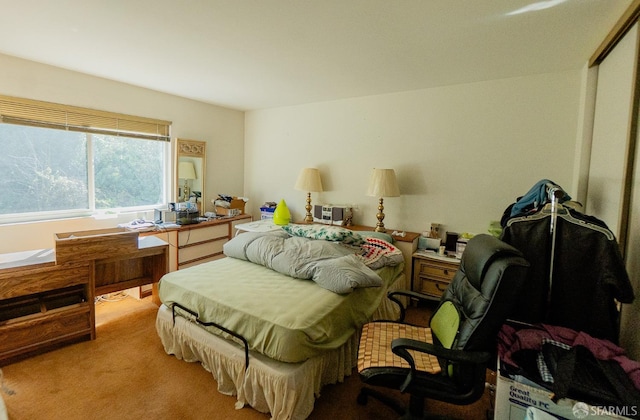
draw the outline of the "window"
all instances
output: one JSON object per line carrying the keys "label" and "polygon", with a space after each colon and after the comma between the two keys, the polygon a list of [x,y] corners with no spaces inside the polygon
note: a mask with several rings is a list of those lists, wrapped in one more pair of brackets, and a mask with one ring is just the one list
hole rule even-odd
{"label": "window", "polygon": [[8,97],[0,96],[0,198],[0,222],[36,220],[87,215],[100,211],[152,208],[167,202],[170,178],[168,173],[170,153],[168,122]]}

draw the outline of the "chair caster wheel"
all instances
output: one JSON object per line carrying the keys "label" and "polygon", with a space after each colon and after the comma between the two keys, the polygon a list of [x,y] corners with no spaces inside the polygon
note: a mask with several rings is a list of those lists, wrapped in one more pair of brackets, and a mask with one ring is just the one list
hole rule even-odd
{"label": "chair caster wheel", "polygon": [[360,392],[357,397],[357,402],[358,404],[363,406],[367,404],[368,400],[368,394],[367,396],[364,392]]}

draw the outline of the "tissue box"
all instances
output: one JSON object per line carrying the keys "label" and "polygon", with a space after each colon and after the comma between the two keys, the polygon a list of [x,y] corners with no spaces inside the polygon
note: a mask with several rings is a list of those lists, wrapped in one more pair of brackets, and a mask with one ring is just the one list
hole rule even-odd
{"label": "tissue box", "polygon": [[260,208],[261,214],[261,220],[269,219],[273,219],[273,215],[275,210],[275,207],[262,207]]}

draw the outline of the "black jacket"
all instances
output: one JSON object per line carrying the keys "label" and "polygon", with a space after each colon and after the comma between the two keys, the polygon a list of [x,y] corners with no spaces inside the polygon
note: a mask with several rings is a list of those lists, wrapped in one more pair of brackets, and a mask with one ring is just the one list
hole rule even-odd
{"label": "black jacket", "polygon": [[519,297],[515,319],[531,323],[544,323],[563,326],[587,333],[595,337],[607,339],[617,343],[619,328],[619,313],[615,300],[628,304],[634,300],[633,290],[615,237],[602,221],[565,208],[565,214],[557,216],[553,271],[550,270],[551,264],[552,236],[550,232],[551,215],[540,210],[534,215],[510,219],[503,230],[502,239],[520,250],[531,264],[526,285]]}

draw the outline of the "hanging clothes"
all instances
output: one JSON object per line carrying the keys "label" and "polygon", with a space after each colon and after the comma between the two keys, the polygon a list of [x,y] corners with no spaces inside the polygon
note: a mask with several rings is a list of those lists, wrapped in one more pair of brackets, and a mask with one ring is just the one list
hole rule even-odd
{"label": "hanging clothes", "polygon": [[[520,295],[514,319],[529,323],[544,323],[566,327],[617,343],[619,330],[619,313],[616,302],[631,303],[635,296],[615,237],[602,221],[590,216],[586,216],[565,206],[554,214],[544,208],[531,215],[512,218],[508,220],[500,238],[520,250],[531,265],[528,275],[526,290]],[[551,234],[551,222],[555,222],[555,235]]]}
{"label": "hanging clothes", "polygon": [[524,215],[532,211],[536,211],[549,202],[548,192],[549,188],[556,187],[562,191],[562,194],[558,201],[561,203],[571,200],[571,197],[565,192],[557,184],[550,180],[546,179],[542,179],[535,184],[526,194],[518,199],[511,209],[510,217],[516,217]]}

